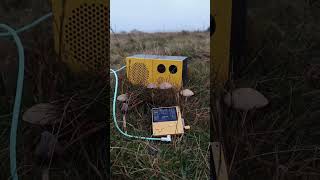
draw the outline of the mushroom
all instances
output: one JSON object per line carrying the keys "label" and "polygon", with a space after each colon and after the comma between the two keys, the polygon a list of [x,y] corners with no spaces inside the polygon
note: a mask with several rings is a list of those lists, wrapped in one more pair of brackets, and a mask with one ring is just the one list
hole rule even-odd
{"label": "mushroom", "polygon": [[169,89],[173,87],[172,84],[171,84],[167,82],[164,82],[160,84],[160,89]]}
{"label": "mushroom", "polygon": [[58,111],[57,107],[55,105],[48,103],[41,103],[33,106],[24,112],[22,119],[27,122],[34,124],[40,125],[55,124],[59,119],[57,115]]}
{"label": "mushroom", "polygon": [[123,127],[126,133],[127,133],[126,120],[126,114],[128,110],[128,106],[129,107],[127,103],[123,103],[121,109],[122,114],[123,112]]}
{"label": "mushroom", "polygon": [[180,94],[186,97],[192,96],[195,94],[189,89],[185,89],[181,91],[180,90]]}
{"label": "mushroom", "polygon": [[126,94],[122,94],[118,96],[117,99],[119,101],[124,102],[128,100],[128,98]]}
{"label": "mushroom", "polygon": [[148,87],[146,88],[151,89],[151,94],[152,102],[154,102],[154,94],[153,89],[156,89],[157,87],[157,85],[153,83],[151,83],[146,86]]}
{"label": "mushroom", "polygon": [[157,87],[157,85],[153,83],[151,83],[147,85],[147,88],[150,89],[156,89]]}
{"label": "mushroom", "polygon": [[122,112],[125,113],[128,111],[128,104],[127,103],[123,103],[121,109]]}
{"label": "mushroom", "polygon": [[128,105],[129,104],[125,103],[128,99],[127,95],[126,94],[122,94],[118,96],[117,99],[119,101],[123,102],[121,109],[121,110],[123,114],[123,126],[126,132],[126,113],[128,109]]}
{"label": "mushroom", "polygon": [[185,97],[186,102],[187,102],[187,98],[194,95],[194,92],[189,89],[185,89],[181,91],[180,90],[180,94]]}
{"label": "mushroom", "polygon": [[230,93],[230,92],[224,97],[224,101],[227,106],[230,107],[243,111],[243,115],[242,126],[244,125],[246,116],[249,110],[261,108],[265,106],[269,103],[268,99],[262,94],[254,89],[250,88],[239,88],[234,90]]}

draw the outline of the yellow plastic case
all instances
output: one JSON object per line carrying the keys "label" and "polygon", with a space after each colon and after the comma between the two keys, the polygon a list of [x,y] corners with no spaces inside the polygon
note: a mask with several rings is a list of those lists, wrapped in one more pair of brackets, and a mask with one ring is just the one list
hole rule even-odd
{"label": "yellow plastic case", "polygon": [[187,78],[187,63],[188,57],[180,56],[162,56],[154,55],[136,54],[138,55],[131,56],[126,58],[127,74],[130,83],[137,85],[141,85],[146,86],[151,83],[154,84],[159,85],[164,82],[168,82],[177,88],[181,88],[186,80]]}

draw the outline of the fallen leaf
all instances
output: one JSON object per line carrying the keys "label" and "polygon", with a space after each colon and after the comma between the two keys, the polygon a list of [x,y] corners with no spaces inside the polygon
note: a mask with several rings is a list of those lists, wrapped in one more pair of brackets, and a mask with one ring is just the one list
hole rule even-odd
{"label": "fallen leaf", "polygon": [[40,103],[42,104],[37,104],[33,106],[26,111],[24,112],[23,117],[22,119],[27,122],[34,124],[40,125],[53,124],[59,120],[57,117],[57,109],[54,105],[47,103]]}
{"label": "fallen leaf", "polygon": [[224,101],[227,106],[237,109],[241,110],[246,111],[256,108],[261,108],[265,106],[269,103],[268,99],[262,94],[259,92],[251,88],[240,88],[233,90],[230,94],[230,92],[224,97]]}

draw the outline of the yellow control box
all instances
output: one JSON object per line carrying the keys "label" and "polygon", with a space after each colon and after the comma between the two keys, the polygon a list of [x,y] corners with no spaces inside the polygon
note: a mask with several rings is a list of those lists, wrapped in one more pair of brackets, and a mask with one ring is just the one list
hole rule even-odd
{"label": "yellow control box", "polygon": [[152,111],[152,122],[153,136],[157,136],[176,135],[183,134],[184,132],[184,121],[181,116],[180,108],[177,106],[173,106],[175,107],[167,107],[153,108]]}
{"label": "yellow control box", "polygon": [[187,79],[187,63],[188,57],[182,56],[164,56],[154,55],[138,54],[126,58],[127,77],[130,83],[137,85],[141,85],[146,86],[149,84],[154,84],[159,86],[162,83],[167,82],[171,84],[176,88],[182,88],[183,84]]}

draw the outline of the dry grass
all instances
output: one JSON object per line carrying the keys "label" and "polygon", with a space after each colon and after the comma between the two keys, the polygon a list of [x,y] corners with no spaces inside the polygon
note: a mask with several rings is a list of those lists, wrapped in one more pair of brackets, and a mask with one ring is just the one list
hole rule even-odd
{"label": "dry grass", "polygon": [[[129,93],[136,96],[132,100],[132,104],[141,101],[144,103],[135,106],[131,109],[127,118],[127,126],[129,134],[133,134],[149,136],[152,134],[150,108],[159,106],[181,105],[183,109],[183,114],[187,124],[191,126],[191,130],[181,137],[175,137],[172,143],[152,142],[137,140],[126,139],[116,131],[113,122],[111,125],[111,157],[113,178],[134,179],[208,179],[209,175],[208,148],[209,138],[209,55],[209,33],[205,32],[180,32],[178,33],[145,33],[123,34],[113,34],[111,41],[111,66],[115,68],[123,64],[126,56],[138,53],[166,55],[179,55],[192,57],[192,59],[189,65],[189,81],[186,87],[191,89],[195,92],[195,96],[188,99],[186,102],[184,98],[175,99],[176,92],[154,92],[155,96],[152,101],[146,89],[136,89],[129,86],[123,81],[119,93]],[[121,74],[119,79],[125,79],[125,74]],[[119,120],[119,125],[122,126],[122,122]],[[118,119],[122,119],[120,113]],[[162,95],[166,93],[166,97]]]}
{"label": "dry grass", "polygon": [[318,76],[315,70],[320,65],[318,49],[320,40],[319,33],[315,33],[319,27],[319,2],[315,1],[272,1],[263,4],[249,1],[249,14],[251,20],[248,25],[249,31],[249,49],[247,61],[234,65],[240,65],[240,76],[233,79],[230,84],[234,87],[250,87],[255,88],[264,94],[269,99],[270,103],[266,108],[251,111],[246,117],[246,123],[244,127],[241,126],[242,117],[241,112],[227,108],[223,104],[219,105],[221,110],[221,137],[225,146],[231,179],[246,179],[244,180],[265,179],[315,180],[320,178],[319,149],[319,132],[320,126],[319,122],[320,112],[319,85]]}
{"label": "dry grass", "polygon": [[[101,77],[73,77],[60,61],[56,61],[55,56],[52,51],[53,47],[53,41],[38,33],[30,33],[28,40],[33,44],[26,49],[26,57],[25,86],[21,109],[22,113],[35,104],[50,102],[56,106],[57,112],[53,115],[57,121],[56,123],[44,126],[27,123],[20,119],[18,131],[17,152],[18,173],[20,178],[27,179],[40,179],[44,169],[49,168],[49,173],[50,179],[105,179],[106,175],[106,139],[107,133],[105,121],[107,115],[106,108],[107,91],[108,85],[105,81],[101,81]],[[1,108],[1,121],[0,125],[1,133],[0,158],[1,170],[0,179],[8,179],[9,175],[9,140],[11,116],[13,101],[12,101],[14,94],[6,93],[0,95],[8,101],[1,101],[1,106],[6,108]],[[53,134],[63,148],[61,152],[57,152],[46,157],[40,158],[36,156],[35,150],[42,134],[45,130]],[[43,37],[41,42],[38,40],[39,36]],[[7,54],[16,54],[15,50]],[[15,61],[14,56],[11,61]]]}
{"label": "dry grass", "polygon": [[[28,123],[20,119],[18,131],[17,150],[17,158],[18,174],[20,179],[41,179],[41,175],[46,168],[49,168],[49,175],[50,179],[107,179],[107,159],[106,155],[107,137],[108,132],[105,121],[108,114],[106,110],[108,95],[108,82],[105,77],[93,76],[72,76],[63,63],[57,59],[53,51],[53,38],[51,25],[51,21],[48,20],[35,28],[21,34],[21,38],[25,48],[25,74],[24,89],[21,110],[21,114],[34,104],[50,102],[56,106],[58,111],[54,116],[58,120],[56,124],[40,126]],[[1,64],[1,78],[0,83],[5,83],[0,85],[0,143],[0,179],[7,179],[10,177],[9,148],[9,143],[10,131],[13,103],[15,92],[17,68],[17,51],[13,41],[9,39],[0,38],[0,53],[3,60]],[[44,8],[41,3],[36,3],[35,0],[19,8],[12,6],[11,11],[1,11],[2,21],[14,27],[19,27],[33,20],[50,11],[47,4],[45,13],[38,9]],[[41,135],[45,130],[53,134],[63,148],[61,153],[56,152],[48,157],[40,158],[36,156],[35,151],[40,139]],[[34,13],[30,13],[30,8],[32,8]],[[31,14],[29,17],[24,14]],[[33,7],[39,5],[40,7]]]}

